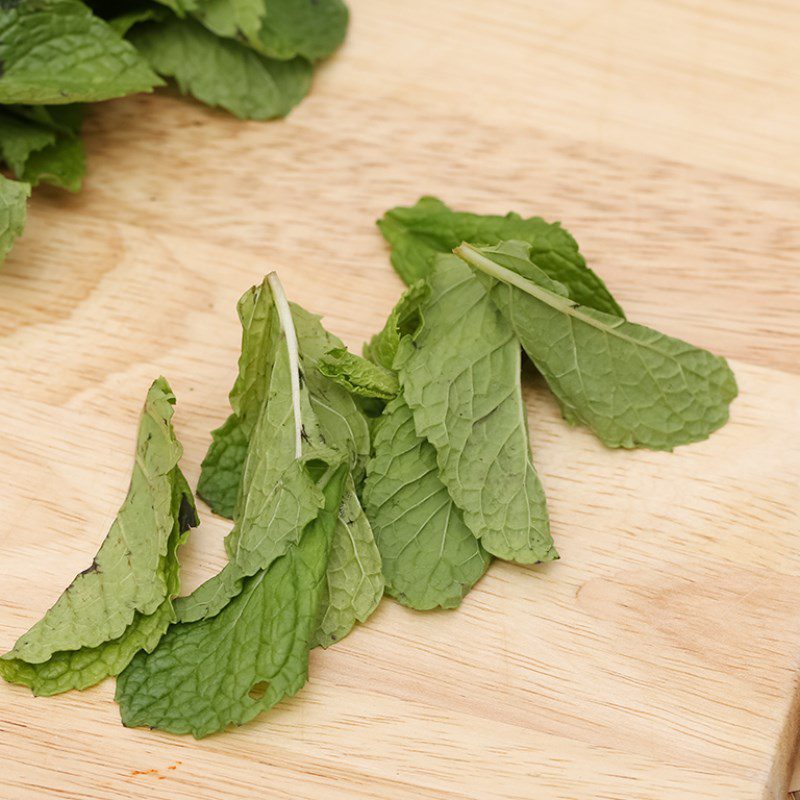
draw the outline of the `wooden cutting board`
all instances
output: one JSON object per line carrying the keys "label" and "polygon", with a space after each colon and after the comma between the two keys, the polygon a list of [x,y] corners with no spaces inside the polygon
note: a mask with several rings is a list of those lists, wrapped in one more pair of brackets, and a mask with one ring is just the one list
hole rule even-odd
{"label": "wooden cutting board", "polygon": [[[131,98],[97,107],[86,128],[90,175],[80,196],[37,190],[26,232],[0,274],[0,647],[7,650],[90,560],[125,494],[139,409],[150,381],[163,372],[179,397],[175,423],[186,450],[183,466],[193,484],[212,429],[224,419],[240,341],[234,302],[246,288],[277,268],[292,299],[325,316],[328,327],[355,347],[379,327],[401,290],[373,221],[386,209],[432,192],[459,208],[495,213],[513,209],[564,221],[632,318],[726,355],[742,388],[729,425],[706,442],[669,453],[607,451],[584,430],[566,428],[541,381],[525,376],[534,456],[547,492],[561,561],[540,569],[496,563],[457,612],[419,614],[386,600],[371,620],[334,649],[312,653],[312,680],[298,696],[245,728],[199,742],[120,726],[111,681],[85,692],[38,700],[20,687],[0,686],[0,797],[99,800],[377,799],[642,800],[785,798],[797,732],[800,647],[800,273],[797,42],[800,10],[793,0],[711,2],[534,0],[351,0],[353,21],[347,45],[318,73],[312,96],[283,123],[244,123],[170,95]],[[221,540],[229,526],[202,508],[203,523],[185,550],[185,587],[191,589],[223,564]]]}

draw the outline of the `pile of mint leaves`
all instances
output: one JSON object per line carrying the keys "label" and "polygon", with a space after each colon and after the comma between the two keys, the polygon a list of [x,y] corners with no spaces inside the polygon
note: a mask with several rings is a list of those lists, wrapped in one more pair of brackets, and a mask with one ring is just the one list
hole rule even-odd
{"label": "pile of mint leaves", "polygon": [[74,193],[80,190],[86,167],[86,157],[80,135],[87,104],[152,90],[171,79],[181,91],[208,105],[220,107],[242,119],[263,120],[286,116],[309,92],[314,64],[332,54],[344,40],[349,14],[342,0],[88,0],[4,0],[0,5],[0,162],[14,179],[0,175],[0,264],[23,229],[30,189],[44,182]]}
{"label": "pile of mint leaves", "polygon": [[44,616],[0,661],[0,675],[44,695],[88,687],[107,676],[118,675],[116,697],[124,724],[201,737],[244,723],[300,690],[308,678],[309,650],[334,645],[373,613],[385,593],[414,610],[456,607],[496,558],[528,565],[557,560],[544,493],[533,460],[521,380],[523,358],[528,358],[553,393],[568,424],[586,426],[608,447],[665,450],[704,439],[724,424],[738,388],[724,358],[629,321],[600,278],[587,267],[575,241],[563,228],[540,219],[454,212],[436,198],[424,197],[415,206],[391,209],[378,224],[391,249],[392,265],[408,286],[384,325],[358,356],[324,328],[319,317],[288,301],[275,273],[246,292],[237,305],[243,340],[227,420],[213,432],[196,491],[214,513],[234,520],[225,542],[227,565],[188,596],[179,597],[179,548],[198,519],[191,490],[179,468],[181,449],[171,424],[175,398],[163,377],[152,385],[142,414],[130,491],[96,558]]}

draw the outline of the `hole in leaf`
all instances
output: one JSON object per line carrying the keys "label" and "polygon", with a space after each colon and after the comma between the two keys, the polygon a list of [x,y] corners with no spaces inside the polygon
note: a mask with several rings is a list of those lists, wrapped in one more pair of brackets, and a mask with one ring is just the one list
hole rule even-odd
{"label": "hole in leaf", "polygon": [[256,702],[262,700],[268,688],[269,684],[267,681],[261,681],[254,684],[250,689],[247,695]]}

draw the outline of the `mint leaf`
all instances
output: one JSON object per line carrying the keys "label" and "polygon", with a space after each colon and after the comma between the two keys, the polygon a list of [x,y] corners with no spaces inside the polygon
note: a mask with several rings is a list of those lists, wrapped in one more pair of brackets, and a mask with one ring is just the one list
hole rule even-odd
{"label": "mint leaf", "polygon": [[0,265],[4,261],[16,238],[20,236],[24,228],[27,210],[27,200],[30,195],[30,186],[26,183],[10,180],[0,174]]}
{"label": "mint leaf", "polygon": [[587,267],[572,236],[557,223],[551,224],[538,217],[523,218],[513,212],[503,216],[455,212],[438,199],[424,196],[413,207],[398,207],[387,212],[377,225],[392,248],[391,261],[401,278],[410,284],[429,275],[438,253],[448,253],[464,241],[490,245],[509,239],[527,241],[531,246],[531,258],[534,264],[552,278],[565,284],[573,301],[619,316],[625,316],[599,277]]}
{"label": "mint leaf", "polygon": [[399,382],[394,372],[349,352],[344,348],[335,348],[321,358],[317,365],[320,373],[349,392],[358,396],[388,400],[395,398],[399,391]]}
{"label": "mint leaf", "polygon": [[321,614],[310,645],[327,647],[345,637],[350,631],[356,622],[365,622],[373,612],[382,598],[384,587],[380,553],[376,544],[370,523],[358,499],[352,478],[348,476],[334,531],[321,604]]}
{"label": "mint leaf", "polygon": [[313,61],[325,58],[334,52],[343,42],[348,24],[348,9],[341,0],[266,0],[266,11],[259,34],[259,40],[265,53],[273,57],[287,59],[299,54]]}
{"label": "mint leaf", "polygon": [[136,8],[108,20],[108,24],[121,36],[125,36],[131,28],[140,23],[158,21],[165,19],[166,15],[162,9],[154,7],[143,7]]}
{"label": "mint leaf", "polygon": [[229,519],[233,517],[249,441],[237,414],[231,414],[222,426],[212,431],[212,443],[201,465],[201,472],[197,487],[197,493],[209,506],[214,513]]}
{"label": "mint leaf", "polygon": [[365,506],[382,559],[387,593],[403,604],[419,610],[455,607],[487,569],[490,557],[464,522],[462,514],[451,498],[439,475],[435,449],[428,441],[417,435],[411,411],[401,396],[388,404],[376,428],[374,440],[374,456],[369,465],[363,493]]}
{"label": "mint leaf", "polygon": [[[231,723],[242,724],[299,689],[307,679],[309,646],[331,643],[347,633],[356,618],[367,618],[383,591],[379,562],[371,565],[359,557],[372,547],[371,532],[358,503],[348,469],[322,435],[310,402],[308,384],[304,377],[292,313],[275,276],[249,295],[257,304],[239,303],[270,324],[257,326],[274,352],[264,351],[272,365],[269,389],[251,436],[235,513],[236,523],[226,542],[230,564],[178,605],[181,622],[172,628],[151,657],[141,653],[121,676],[116,692],[125,725],[149,725],[169,731],[205,736]],[[348,541],[333,544],[341,526]],[[254,366],[243,352],[239,365]],[[272,300],[273,313],[262,306]]]}
{"label": "mint leaf", "polygon": [[34,122],[21,119],[11,114],[0,111],[0,160],[5,161],[17,178],[21,178],[26,162],[32,153],[55,143],[57,135],[51,130]]}
{"label": "mint leaf", "polygon": [[413,412],[416,431],[436,448],[440,476],[454,502],[463,512],[464,520],[488,552],[507,560],[529,563],[557,559],[550,532],[544,494],[532,463],[527,430],[527,417],[520,388],[521,350],[510,325],[494,305],[485,289],[467,266],[451,254],[439,257],[429,278],[432,293],[422,310],[425,323],[415,336],[403,338],[395,360],[405,400]]}
{"label": "mint leaf", "polygon": [[191,493],[177,465],[182,453],[171,424],[175,399],[166,381],[160,377],[149,390],[139,428],[134,470],[128,495],[91,566],[77,577],[40,621],[19,639],[14,648],[0,660],[0,674],[7,680],[29,686],[35,694],[53,694],[71,689],[83,689],[121,671],[139,649],[152,650],[175,617],[171,599],[179,590],[177,549],[197,520]]}
{"label": "mint leaf", "polygon": [[376,364],[380,365],[389,370],[393,369],[394,360],[401,340],[404,336],[416,334],[423,323],[421,308],[430,295],[430,288],[424,280],[420,280],[410,286],[403,294],[389,316],[383,329],[370,340],[364,347],[364,357]]}
{"label": "mint leaf", "polygon": [[[286,551],[289,544],[296,542],[306,524],[315,518],[324,499],[307,469],[308,462],[317,459],[331,463],[333,458],[320,433],[305,386],[291,387],[292,374],[297,368],[290,364],[284,346],[277,356],[270,383],[270,391],[261,416],[252,435],[243,469],[241,490],[234,514],[235,524],[225,543],[229,558],[249,575],[260,569],[265,569]],[[295,449],[298,416],[301,421],[299,451]]]}
{"label": "mint leaf", "polygon": [[237,375],[229,396],[233,412],[223,425],[212,432],[212,443],[202,464],[197,494],[217,513],[232,519],[250,436],[258,418],[268,391],[275,352],[278,346],[279,324],[267,280],[260,285],[252,287],[239,299],[237,311],[242,327],[242,342]]}
{"label": "mint leaf", "polygon": [[219,36],[243,41],[250,47],[271,58],[286,60],[299,56],[314,61],[327,57],[342,44],[349,20],[347,8],[341,0],[161,0],[181,16],[192,14],[211,31]]}
{"label": "mint leaf", "polygon": [[81,131],[85,109],[85,105],[77,103],[75,104],[53,105],[48,106],[40,105],[12,105],[6,106],[5,110],[17,117],[34,122],[54,132],[73,137],[77,136]]}
{"label": "mint leaf", "polygon": [[261,120],[284,116],[305,97],[310,87],[311,64],[301,57],[286,61],[270,59],[233,40],[220,38],[192,19],[171,18],[163,22],[138,25],[129,32],[129,39],[160,75],[173,78],[182,92],[193,96],[207,105],[221,107],[240,118]]}
{"label": "mint leaf", "polygon": [[464,244],[455,250],[466,263],[493,279],[492,299],[513,328],[517,337],[559,401],[565,419],[572,424],[586,424],[608,447],[645,447],[665,451],[679,445],[704,439],[728,420],[728,406],[738,393],[734,375],[723,358],[645,327],[578,304],[565,289],[536,268],[526,242],[507,242],[494,247],[478,248]]}
{"label": "mint leaf", "polygon": [[[266,397],[274,356],[279,327],[267,281],[250,289],[240,299],[237,309],[243,332],[238,374],[230,393],[230,402],[234,412],[223,425],[212,433],[212,444],[202,464],[198,493],[216,513],[232,518],[249,438]],[[298,340],[299,353],[312,409],[329,437],[350,454],[356,480],[360,480],[369,452],[369,431],[362,413],[348,392],[318,375],[317,361],[330,351],[343,347],[342,342],[324,329],[318,317],[293,304],[289,304]]]}
{"label": "mint leaf", "polygon": [[85,151],[82,143],[79,139],[64,137],[60,137],[56,142],[44,148],[30,154],[21,177],[32,186],[36,186],[43,182],[65,189],[71,192],[76,192],[80,190],[85,170]]}
{"label": "mint leaf", "polygon": [[0,9],[0,62],[3,68],[0,78],[0,103],[55,104],[103,100],[149,90],[161,83],[130,43],[126,42],[108,25],[77,0],[27,0],[4,4]]}
{"label": "mint leaf", "polygon": [[[59,136],[51,125],[0,111],[0,158],[6,162],[16,176],[32,186],[36,186],[42,181],[73,191],[79,191],[85,168],[85,155],[82,143],[71,135]],[[43,112],[39,115],[45,118],[46,110],[42,107],[36,107]]]}
{"label": "mint leaf", "polygon": [[192,733],[197,739],[218,731],[230,724],[241,725],[288,696],[294,695],[307,680],[309,644],[317,623],[332,535],[347,468],[341,466],[323,488],[324,507],[298,540],[271,567],[243,580],[241,591],[218,614],[171,627],[153,654],[140,653],[118,679],[116,697],[125,726],[150,726],[174,733]]}

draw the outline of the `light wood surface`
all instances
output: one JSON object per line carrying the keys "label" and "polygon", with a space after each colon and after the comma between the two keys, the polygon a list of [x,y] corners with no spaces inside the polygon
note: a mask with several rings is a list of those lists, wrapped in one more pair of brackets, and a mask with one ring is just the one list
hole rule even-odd
{"label": "light wood surface", "polygon": [[[91,559],[126,491],[138,410],[153,377],[167,375],[178,397],[176,425],[186,450],[183,466],[193,484],[212,428],[224,419],[239,341],[234,304],[243,290],[277,267],[292,299],[325,316],[328,327],[355,347],[379,327],[401,289],[373,222],[385,209],[433,192],[457,207],[489,212],[519,211],[562,220],[632,317],[731,358],[742,390],[729,425],[708,441],[670,454],[610,452],[583,430],[567,429],[541,382],[525,376],[534,454],[548,496],[561,562],[534,570],[496,563],[457,612],[418,614],[386,600],[371,620],[337,647],[312,653],[312,680],[297,697],[244,728],[199,742],[120,726],[111,681],[85,692],[38,700],[20,687],[0,686],[0,799],[229,800],[260,798],[516,800],[749,800],[787,796],[800,714],[800,525],[800,268],[797,47],[800,8],[795,1],[538,0],[354,0],[348,44],[318,73],[312,96],[283,123],[244,123],[167,94],[114,101],[95,110],[87,127],[90,175],[80,196],[37,190],[27,230],[0,274],[0,644],[8,649]],[[187,590],[220,567],[227,524],[206,512],[183,557]]]}

